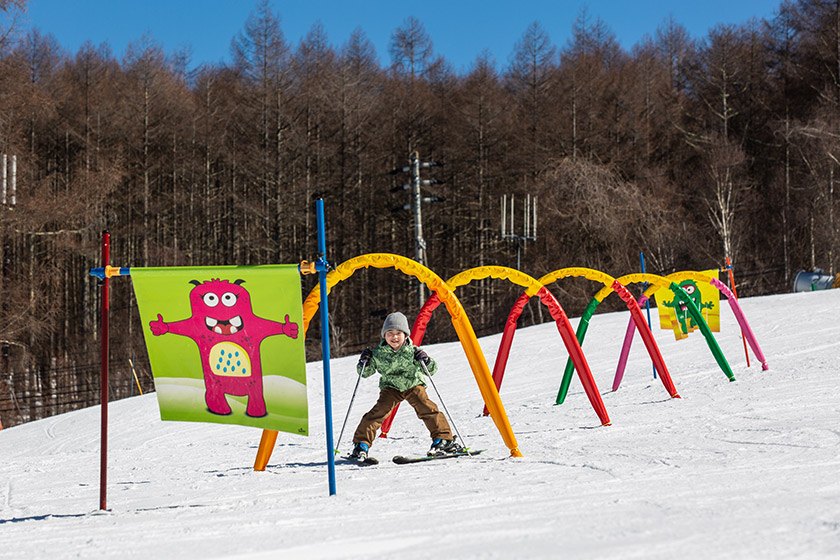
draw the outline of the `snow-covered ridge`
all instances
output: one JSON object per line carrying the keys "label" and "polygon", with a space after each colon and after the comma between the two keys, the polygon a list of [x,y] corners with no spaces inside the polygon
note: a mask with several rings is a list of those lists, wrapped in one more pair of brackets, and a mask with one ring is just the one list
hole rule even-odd
{"label": "snow-covered ridge", "polygon": [[[501,396],[524,458],[511,459],[491,418],[482,416],[479,391],[458,342],[423,347],[441,364],[434,383],[468,445],[489,450],[478,457],[402,466],[390,463],[391,455],[415,455],[428,449],[427,432],[408,406],[401,409],[388,439],[376,441],[371,452],[383,462],[375,467],[337,466],[337,496],[328,495],[321,363],[308,363],[310,438],[281,433],[266,472],[252,471],[260,429],[160,421],[155,394],[110,404],[108,511],[99,513],[99,408],[93,407],[0,431],[0,558],[323,558],[372,557],[427,558],[442,553],[451,558],[840,558],[840,323],[840,289],[739,300],[771,367],[764,373],[752,355],[749,369],[735,319],[725,306],[717,339],[738,380],[730,384],[698,332],[677,343],[669,331],[654,332],[681,399],[670,399],[660,381],[653,379],[648,356],[639,340],[634,343],[620,390],[609,392],[629,312],[594,315],[583,347],[613,425],[602,427],[576,378],[564,405],[553,406],[567,356],[553,322],[520,330],[515,336]],[[332,363],[334,432],[337,439],[356,380],[355,358],[341,358]],[[361,382],[341,446],[349,452],[352,430],[378,394],[376,377]],[[493,362],[500,334],[480,339],[489,363]]]}

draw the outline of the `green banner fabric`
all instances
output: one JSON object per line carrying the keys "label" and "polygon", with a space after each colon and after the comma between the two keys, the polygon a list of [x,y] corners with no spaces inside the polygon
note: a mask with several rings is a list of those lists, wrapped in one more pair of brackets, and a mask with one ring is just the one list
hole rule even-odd
{"label": "green banner fabric", "polygon": [[300,274],[297,265],[257,266],[130,268],[156,389],[162,420],[209,422],[252,426],[265,429],[308,435],[308,417]]}

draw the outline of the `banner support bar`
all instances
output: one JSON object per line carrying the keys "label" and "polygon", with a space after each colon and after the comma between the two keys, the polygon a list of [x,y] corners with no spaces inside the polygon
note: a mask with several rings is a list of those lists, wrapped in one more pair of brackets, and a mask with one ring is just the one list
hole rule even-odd
{"label": "banner support bar", "polygon": [[130,276],[130,267],[113,267],[106,264],[106,266],[89,269],[89,274],[98,278],[104,281],[104,280],[113,276]]}
{"label": "banner support bar", "polygon": [[[94,276],[102,280],[116,276],[131,276],[130,271],[131,267],[114,267],[107,265],[103,267],[89,268],[89,275]],[[312,262],[304,260],[298,265],[299,271],[302,275],[314,274],[320,272],[328,272],[331,268],[325,260],[319,259],[318,261]]]}

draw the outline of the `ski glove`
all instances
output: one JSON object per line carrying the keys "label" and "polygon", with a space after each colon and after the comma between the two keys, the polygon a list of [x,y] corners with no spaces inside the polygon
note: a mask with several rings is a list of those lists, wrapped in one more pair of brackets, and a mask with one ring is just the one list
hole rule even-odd
{"label": "ski glove", "polygon": [[359,365],[370,363],[369,362],[372,356],[372,351],[370,348],[366,348],[366,349],[362,351],[359,361]]}
{"label": "ski glove", "polygon": [[427,366],[428,366],[431,360],[429,356],[421,349],[417,348],[414,353],[414,359],[419,362],[421,362]]}

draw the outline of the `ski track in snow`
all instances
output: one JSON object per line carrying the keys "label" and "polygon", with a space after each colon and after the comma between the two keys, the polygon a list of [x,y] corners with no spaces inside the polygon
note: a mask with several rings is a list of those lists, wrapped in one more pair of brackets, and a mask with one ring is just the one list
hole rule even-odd
{"label": "ski track in snow", "polygon": [[[699,333],[677,342],[670,331],[655,329],[654,334],[681,399],[671,399],[652,371],[647,352],[636,334],[620,390],[610,391],[629,312],[595,314],[583,347],[613,425],[602,428],[576,376],[563,406],[553,405],[568,356],[553,322],[519,330],[514,340],[500,396],[524,457],[512,460],[491,418],[482,416],[483,403],[458,341],[424,347],[442,366],[434,382],[468,446],[487,450],[479,456],[408,465],[391,464],[391,456],[424,454],[429,444],[427,433],[408,405],[403,404],[388,438],[375,441],[371,451],[381,464],[363,467],[341,462],[336,465],[337,496],[328,495],[321,363],[307,364],[311,437],[281,434],[265,472],[252,471],[261,431],[245,427],[160,421],[155,394],[110,403],[108,511],[99,511],[99,406],[0,431],[0,558],[223,558],[230,559],[383,557],[426,558],[445,550],[447,557],[494,559],[521,558],[646,559],[839,558],[840,550],[840,375],[837,364],[840,353],[840,290],[742,299],[741,304],[771,368],[765,372],[752,354],[747,368],[737,322],[724,303],[717,339],[738,380],[730,384]],[[356,379],[354,357],[332,361],[333,435],[338,438]],[[347,453],[355,424],[378,396],[376,376],[361,383],[340,446]],[[480,341],[491,369],[501,337],[495,334]]]}

